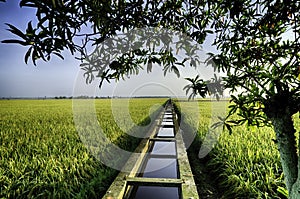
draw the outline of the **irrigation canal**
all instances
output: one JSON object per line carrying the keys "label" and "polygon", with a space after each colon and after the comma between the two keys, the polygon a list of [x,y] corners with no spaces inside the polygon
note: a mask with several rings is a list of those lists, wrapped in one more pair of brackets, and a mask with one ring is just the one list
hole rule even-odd
{"label": "irrigation canal", "polygon": [[169,101],[160,113],[149,131],[148,136],[141,141],[135,152],[141,155],[137,158],[130,158],[125,166],[127,171],[128,169],[132,172],[120,172],[108,190],[103,199],[197,199],[199,198],[189,163],[182,137],[182,131],[178,124],[177,116],[174,111],[173,106]]}

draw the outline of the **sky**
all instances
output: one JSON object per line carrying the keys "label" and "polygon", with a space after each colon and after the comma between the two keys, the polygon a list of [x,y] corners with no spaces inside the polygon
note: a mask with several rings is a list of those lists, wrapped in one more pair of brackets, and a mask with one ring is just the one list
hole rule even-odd
{"label": "sky", "polygon": [[[24,61],[24,56],[28,48],[15,44],[6,44],[0,43],[0,98],[19,97],[44,97],[67,96],[89,95],[90,96],[121,96],[125,97],[140,96],[184,96],[186,92],[182,89],[188,82],[183,78],[188,77],[194,77],[200,73],[204,74],[210,72],[195,70],[186,67],[181,72],[181,77],[177,78],[175,74],[168,74],[164,76],[160,66],[154,66],[152,74],[143,71],[137,76],[133,76],[129,79],[115,83],[114,81],[111,84],[105,83],[101,89],[98,88],[99,80],[90,85],[86,85],[81,70],[79,66],[80,62],[67,52],[62,53],[66,59],[62,60],[53,56],[50,62],[38,61],[35,67],[30,60],[26,65]],[[18,4],[19,0],[8,0],[4,3],[0,2],[0,40],[16,38],[7,29],[6,23],[12,24],[22,30],[25,30],[28,22],[32,19],[34,25],[35,10],[30,8],[20,8]],[[202,46],[205,51],[212,51],[210,44],[213,40],[209,38],[207,42]]]}

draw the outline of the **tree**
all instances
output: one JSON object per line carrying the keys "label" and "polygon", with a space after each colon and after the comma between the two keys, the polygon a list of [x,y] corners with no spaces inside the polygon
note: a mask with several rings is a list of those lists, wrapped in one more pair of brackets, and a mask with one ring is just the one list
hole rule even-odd
{"label": "tree", "polygon": [[[211,54],[211,59],[217,64],[217,69],[226,73],[224,80],[224,87],[239,94],[231,95],[231,101],[235,103],[230,106],[230,110],[228,115],[224,122],[225,126],[231,130],[231,126],[240,125],[244,124],[261,126],[268,125],[272,125],[276,134],[276,142],[279,151],[286,184],[289,194],[289,198],[300,198],[300,160],[297,152],[300,148],[300,144],[296,142],[296,132],[292,118],[300,109],[300,77],[299,59],[300,55],[298,49],[300,44],[299,9],[300,4],[296,1],[277,1],[223,1],[222,3],[216,2],[212,7],[213,13],[212,25],[217,35],[214,43],[218,48],[221,53],[217,54]],[[229,117],[237,112],[241,118],[240,120],[231,121]]]}
{"label": "tree", "polygon": [[215,19],[213,23],[217,35],[215,43],[219,48],[221,53],[217,55],[213,55],[212,58],[217,64],[219,70],[225,71],[227,75],[224,80],[225,86],[233,91],[241,90],[239,94],[231,97],[235,105],[231,106],[230,115],[238,111],[242,119],[238,121],[226,121],[234,125],[246,123],[259,126],[264,125],[272,125],[276,134],[276,142],[279,151],[286,184],[290,198],[299,198],[300,194],[300,172],[299,157],[297,153],[297,145],[295,135],[296,131],[293,123],[292,116],[300,110],[300,82],[298,78],[299,72],[299,59],[300,55],[298,49],[300,44],[299,25],[300,16],[299,13],[299,2],[295,1],[235,1],[229,4],[219,5],[224,6],[223,9],[219,9],[217,4],[215,8]]}
{"label": "tree", "polygon": [[[300,151],[300,144],[296,144],[295,129],[292,117],[300,108],[299,53],[299,42],[300,3],[295,0],[270,0],[200,1],[188,0],[148,1],[132,0],[128,1],[66,0],[39,1],[35,0],[20,0],[20,6],[35,8],[38,22],[35,28],[29,21],[27,29],[24,33],[12,25],[8,24],[10,32],[20,37],[22,40],[5,40],[4,43],[16,43],[30,47],[25,56],[26,64],[30,57],[35,65],[37,59],[50,60],[52,54],[63,58],[60,53],[67,48],[72,54],[79,53],[79,59],[87,58],[86,47],[90,45],[96,45],[119,32],[141,27],[162,27],[183,32],[199,43],[203,42],[208,34],[213,32],[216,36],[214,43],[219,53],[211,54],[211,59],[206,61],[216,63],[216,70],[225,72],[227,76],[222,79],[222,85],[232,91],[232,100],[234,104],[230,106],[229,115],[224,121],[226,127],[244,124],[261,126],[266,125],[272,125],[276,133],[276,141],[280,155],[286,184],[290,198],[300,198],[300,158],[296,150]],[[176,67],[183,63],[176,61],[172,52],[165,51],[159,52],[140,51],[136,48],[132,53],[122,57],[117,62],[111,63],[100,75],[103,80],[119,79],[125,75],[136,73],[139,69],[139,63],[163,63],[165,71],[173,71],[177,73]],[[193,84],[187,87],[192,89],[194,94],[204,95],[206,88],[206,83],[201,81],[197,78],[188,80]],[[87,77],[92,79],[92,70],[100,70],[90,65],[85,66]],[[229,116],[236,112],[241,116],[241,120],[231,121]],[[119,62],[125,58],[128,62]],[[92,31],[86,33],[87,28]]]}

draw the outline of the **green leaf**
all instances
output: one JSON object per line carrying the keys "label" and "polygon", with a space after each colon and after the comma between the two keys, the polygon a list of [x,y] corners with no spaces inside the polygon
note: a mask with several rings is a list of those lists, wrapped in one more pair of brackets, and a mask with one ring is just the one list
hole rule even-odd
{"label": "green leaf", "polygon": [[152,62],[150,61],[148,61],[147,68],[147,72],[151,72],[152,70]]}
{"label": "green leaf", "polygon": [[28,61],[29,58],[33,47],[30,47],[26,53],[25,56],[24,60],[25,58],[25,62],[27,65]]}
{"label": "green leaf", "polygon": [[205,32],[209,34],[213,34],[214,32],[211,30],[205,30]]}
{"label": "green leaf", "polygon": [[216,94],[216,98],[218,102],[220,99],[220,98],[219,94]]}
{"label": "green leaf", "polygon": [[25,34],[14,26],[10,24],[6,23],[4,23],[8,26],[9,26],[10,29],[7,30],[18,36],[24,39],[25,40],[27,40],[27,38]]}
{"label": "green leaf", "polygon": [[176,66],[172,66],[171,69],[174,71],[178,78],[180,77],[180,73],[177,67]]}
{"label": "green leaf", "polygon": [[33,29],[31,21],[29,22],[28,23],[26,33],[27,34],[32,34],[34,32]]}
{"label": "green leaf", "polygon": [[28,0],[21,0],[19,4],[20,7],[24,7],[22,6],[29,7],[34,7],[35,9],[36,5]]}
{"label": "green leaf", "polygon": [[0,42],[5,43],[9,43],[22,44],[20,45],[25,46],[29,45],[27,42],[13,39],[9,39],[11,40],[4,40]]}
{"label": "green leaf", "polygon": [[227,130],[228,130],[230,135],[232,134],[232,129],[231,125],[230,125],[226,123],[225,122],[225,126]]}
{"label": "green leaf", "polygon": [[288,190],[286,188],[279,186],[278,185],[277,192],[278,192],[287,198],[288,198]]}
{"label": "green leaf", "polygon": [[64,60],[64,57],[59,53],[55,52],[52,54],[54,54],[63,60]]}

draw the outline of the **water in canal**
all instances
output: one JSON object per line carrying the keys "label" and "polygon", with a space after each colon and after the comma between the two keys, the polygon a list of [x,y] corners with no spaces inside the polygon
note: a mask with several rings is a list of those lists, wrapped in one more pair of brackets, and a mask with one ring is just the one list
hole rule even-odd
{"label": "water in canal", "polygon": [[[141,169],[142,169],[140,177],[151,178],[179,178],[176,146],[176,141],[154,141],[150,148],[150,152],[146,158],[144,164]],[[180,199],[180,187],[171,187],[149,186],[134,186],[132,193],[130,198],[139,199]],[[162,121],[158,130],[156,137],[159,138],[175,138],[175,134],[173,117],[173,113],[171,109],[167,108],[162,118]]]}

